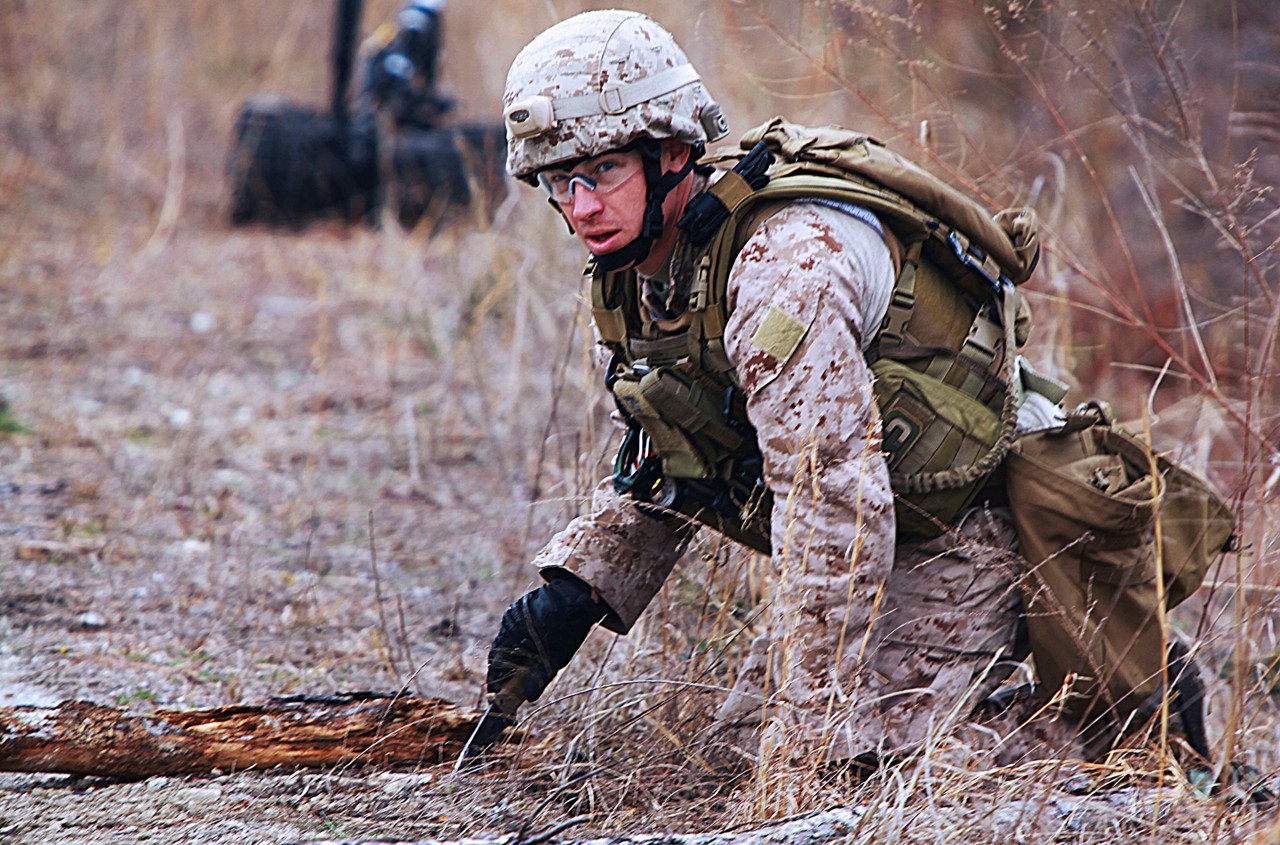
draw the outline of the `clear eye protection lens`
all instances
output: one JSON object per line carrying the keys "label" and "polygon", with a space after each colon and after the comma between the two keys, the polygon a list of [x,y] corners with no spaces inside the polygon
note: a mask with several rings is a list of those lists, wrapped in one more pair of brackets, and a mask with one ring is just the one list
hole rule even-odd
{"label": "clear eye protection lens", "polygon": [[586,162],[571,172],[563,170],[548,170],[538,174],[538,182],[555,202],[562,203],[572,200],[578,185],[599,194],[607,194],[617,189],[641,170],[641,163],[637,155],[612,155],[607,157]]}

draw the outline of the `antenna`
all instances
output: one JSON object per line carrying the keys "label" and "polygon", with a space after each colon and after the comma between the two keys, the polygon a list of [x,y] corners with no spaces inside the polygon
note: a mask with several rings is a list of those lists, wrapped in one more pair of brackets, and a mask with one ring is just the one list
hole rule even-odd
{"label": "antenna", "polygon": [[331,56],[333,67],[333,85],[331,103],[332,116],[338,129],[344,129],[348,121],[347,92],[352,74],[356,37],[362,13],[363,0],[338,0],[337,17],[335,27],[333,48]]}

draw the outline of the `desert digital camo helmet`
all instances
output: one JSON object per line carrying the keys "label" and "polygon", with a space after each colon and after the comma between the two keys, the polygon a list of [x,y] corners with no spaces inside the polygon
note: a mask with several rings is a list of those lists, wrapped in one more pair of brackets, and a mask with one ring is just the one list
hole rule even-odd
{"label": "desert digital camo helmet", "polygon": [[[512,175],[533,184],[538,171],[622,149],[636,149],[642,156],[649,191],[643,231],[634,243],[596,260],[607,270],[643,260],[662,229],[662,199],[685,176],[702,147],[727,135],[728,129],[721,110],[703,86],[700,76],[669,32],[648,17],[635,12],[608,10],[582,13],[543,31],[518,54],[508,73],[504,95],[504,115],[508,139],[507,169]],[[683,172],[661,173],[659,140],[671,138],[699,147]]]}

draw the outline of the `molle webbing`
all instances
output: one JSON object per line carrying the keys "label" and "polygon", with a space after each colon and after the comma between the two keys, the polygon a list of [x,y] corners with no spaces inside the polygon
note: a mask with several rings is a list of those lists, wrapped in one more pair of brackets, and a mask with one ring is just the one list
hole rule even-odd
{"label": "molle webbing", "polygon": [[[690,333],[701,338],[708,366],[719,371],[732,368],[722,353],[727,280],[739,250],[764,219],[793,200],[824,199],[863,207],[880,217],[906,248],[884,326],[874,341],[870,357],[895,357],[984,402],[998,412],[1003,404],[1004,334],[996,303],[1011,295],[1015,314],[1019,298],[1008,278],[989,257],[971,254],[971,241],[930,216],[904,198],[877,186],[824,172],[812,173],[813,166],[783,165],[766,187],[745,198],[732,188],[722,198],[730,214],[699,266],[692,306],[697,317]],[[714,192],[723,179],[709,188]]]}
{"label": "molle webbing", "polygon": [[[973,463],[956,466],[946,470],[920,471],[909,474],[890,475],[894,491],[906,494],[924,494],[940,491],[956,490],[973,484],[993,472],[1008,453],[1014,440],[1020,396],[1017,387],[1017,372],[1015,355],[1005,354],[1005,391],[999,417],[1000,427],[998,438],[988,451]],[[1005,322],[1005,349],[1012,349],[1014,342],[1014,330],[1011,309],[1014,292],[1010,284],[1000,310],[1010,315]],[[979,457],[973,454],[968,460]]]}

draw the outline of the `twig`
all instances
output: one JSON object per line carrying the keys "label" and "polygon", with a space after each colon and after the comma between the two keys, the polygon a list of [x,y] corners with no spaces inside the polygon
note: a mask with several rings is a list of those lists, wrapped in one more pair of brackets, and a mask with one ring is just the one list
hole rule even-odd
{"label": "twig", "polygon": [[422,482],[419,452],[417,438],[417,428],[412,399],[405,398],[403,404],[403,418],[408,452],[409,476],[415,488],[421,487]]}
{"label": "twig", "polygon": [[553,825],[527,838],[521,838],[514,841],[511,845],[538,845],[551,839],[568,828],[580,825],[590,821],[590,816],[584,815],[568,819]]}
{"label": "twig", "polygon": [[[407,631],[407,625],[402,596],[397,593],[396,598],[400,640],[399,645],[406,664],[411,667],[417,665],[414,659]],[[414,682],[417,672],[404,682],[404,686]]]}
{"label": "twig", "polygon": [[394,677],[398,679],[402,675],[391,649],[392,640],[389,633],[390,629],[386,616],[377,561],[373,517],[371,509],[368,513],[368,521],[370,564],[375,586],[375,602],[379,620],[381,637],[383,642],[382,651],[384,660]]}

